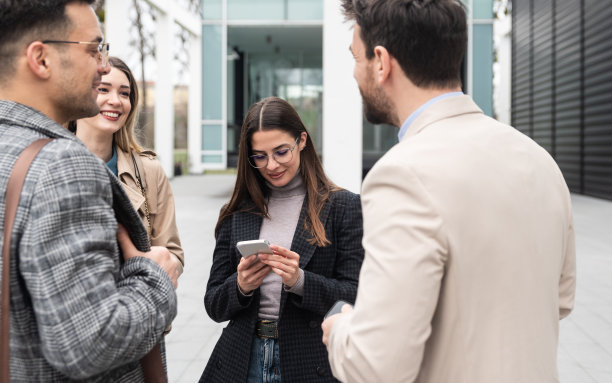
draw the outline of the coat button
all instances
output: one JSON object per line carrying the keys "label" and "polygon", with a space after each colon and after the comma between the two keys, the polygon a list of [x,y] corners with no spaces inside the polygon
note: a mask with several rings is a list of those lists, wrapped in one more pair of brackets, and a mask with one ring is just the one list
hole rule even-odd
{"label": "coat button", "polygon": [[318,327],[320,325],[315,321],[314,320],[309,322],[309,327],[313,329]]}
{"label": "coat button", "polygon": [[320,367],[317,367],[316,371],[319,376],[323,376],[325,373],[325,369],[326,368],[318,366]]}
{"label": "coat button", "polygon": [[219,359],[216,364],[217,368],[220,369],[221,369],[222,365],[221,361]]}

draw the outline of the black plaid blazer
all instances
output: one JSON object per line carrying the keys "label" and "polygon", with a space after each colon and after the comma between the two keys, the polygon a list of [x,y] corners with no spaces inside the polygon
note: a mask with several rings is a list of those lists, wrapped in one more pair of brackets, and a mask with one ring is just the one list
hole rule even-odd
{"label": "black plaid blazer", "polygon": [[[286,382],[337,382],[331,373],[326,349],[322,341],[321,322],[325,314],[338,299],[354,302],[356,294],[359,274],[364,254],[362,243],[362,215],[359,195],[343,190],[332,193],[330,200],[324,205],[320,217],[331,245],[324,247],[309,244],[310,233],[304,228],[304,221],[307,214],[307,197],[304,201],[290,250],[300,254],[300,266],[304,271],[304,293],[302,297],[282,290],[279,316],[279,342],[282,380]],[[204,299],[205,307],[209,316],[217,322],[229,321],[215,347],[199,382],[246,382],[253,338],[260,300],[259,289],[250,297],[239,296],[237,289],[237,266],[241,257],[235,246],[238,241],[258,239],[263,218],[257,214],[240,212],[225,219],[221,224],[213,256],[213,262]]]}

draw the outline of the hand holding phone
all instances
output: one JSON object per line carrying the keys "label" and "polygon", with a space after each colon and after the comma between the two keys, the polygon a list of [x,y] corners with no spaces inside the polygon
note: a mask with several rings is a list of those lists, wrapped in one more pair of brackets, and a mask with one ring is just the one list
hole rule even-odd
{"label": "hand holding phone", "polygon": [[326,314],[323,319],[326,319],[331,316],[337,314],[341,313],[342,308],[345,304],[351,306],[352,308],[352,305],[346,301],[338,300]]}
{"label": "hand holding phone", "polygon": [[271,244],[267,240],[263,239],[259,239],[257,240],[241,241],[236,244],[237,249],[241,253],[242,257],[247,257],[253,254],[262,253],[266,253],[273,254],[273,252],[269,246]]}

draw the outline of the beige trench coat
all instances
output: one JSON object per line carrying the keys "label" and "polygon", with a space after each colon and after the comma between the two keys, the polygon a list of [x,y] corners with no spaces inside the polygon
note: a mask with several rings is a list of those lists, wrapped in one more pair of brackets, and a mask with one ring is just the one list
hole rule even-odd
{"label": "beige trench coat", "polygon": [[183,273],[184,259],[184,253],[180,241],[175,216],[175,207],[173,195],[169,181],[160,163],[156,159],[155,153],[151,151],[146,151],[135,156],[145,190],[146,198],[148,202],[150,225],[146,218],[145,209],[145,200],[139,188],[132,159],[129,154],[116,147],[117,157],[118,177],[133,205],[139,214],[149,234],[152,246],[161,246],[165,247],[178,258],[181,264],[179,268],[179,275]]}

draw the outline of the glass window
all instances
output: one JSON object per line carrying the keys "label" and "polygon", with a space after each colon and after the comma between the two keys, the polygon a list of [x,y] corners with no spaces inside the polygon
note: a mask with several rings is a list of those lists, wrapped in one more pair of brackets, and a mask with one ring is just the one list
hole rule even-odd
{"label": "glass window", "polygon": [[248,94],[249,106],[265,97],[276,96],[285,99],[296,109],[313,140],[317,150],[321,151],[322,117],[322,95],[323,91],[322,60],[321,55],[308,52],[309,58],[308,63],[314,66],[306,67],[305,53],[269,54],[253,54],[249,56],[249,79]]}
{"label": "glass window", "polygon": [[210,125],[206,124],[202,126],[202,150],[222,150],[222,132],[221,125]]}
{"label": "glass window", "polygon": [[223,158],[222,155],[202,155],[202,157],[201,158],[203,163],[213,164],[217,164],[222,162]]}
{"label": "glass window", "polygon": [[398,143],[398,136],[399,128],[385,124],[380,124],[376,125],[372,124],[363,116],[363,130],[362,134],[363,140],[363,151],[370,153],[383,154],[393,146]]}
{"label": "glass window", "polygon": [[222,52],[222,27],[215,25],[204,25],[202,29],[202,118],[205,120],[220,120],[222,117],[222,101],[220,96],[222,93]]}
{"label": "glass window", "polygon": [[289,0],[288,3],[288,20],[323,20],[323,0]]}
{"label": "glass window", "polygon": [[282,20],[286,18],[285,0],[259,0],[255,1],[251,0],[227,0],[227,18],[233,20]]}
{"label": "glass window", "polygon": [[493,33],[491,24],[474,24],[473,43],[473,98],[486,115],[492,116],[492,102],[493,54]]}
{"label": "glass window", "polygon": [[222,19],[222,0],[202,0],[202,15],[203,19],[208,20],[218,20]]}
{"label": "glass window", "polygon": [[493,0],[473,0],[473,19],[493,19]]}

